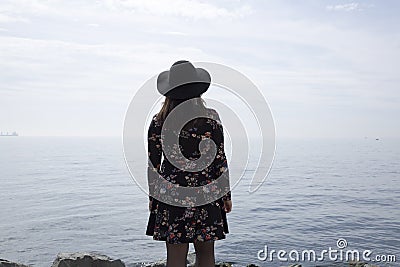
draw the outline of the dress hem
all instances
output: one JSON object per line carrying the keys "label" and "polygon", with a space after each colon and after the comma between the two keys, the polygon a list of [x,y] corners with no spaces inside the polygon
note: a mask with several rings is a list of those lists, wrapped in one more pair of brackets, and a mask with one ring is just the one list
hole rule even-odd
{"label": "dress hem", "polygon": [[171,244],[189,243],[194,243],[194,241],[202,242],[215,241],[222,240],[226,239],[226,236],[222,237],[215,237],[208,240],[201,240],[193,238],[194,239],[188,239],[183,241],[175,242],[169,242],[167,238],[165,237],[161,238],[157,238],[152,235],[146,234],[146,236],[150,236],[156,241],[162,241],[167,242]]}

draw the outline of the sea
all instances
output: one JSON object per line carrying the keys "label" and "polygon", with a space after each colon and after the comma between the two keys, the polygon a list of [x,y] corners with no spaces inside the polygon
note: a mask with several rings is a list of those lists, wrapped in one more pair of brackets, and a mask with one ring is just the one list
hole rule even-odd
{"label": "sea", "polygon": [[[384,266],[400,266],[400,140],[394,139],[360,137],[351,139],[278,138],[274,162],[266,180],[256,192],[250,193],[247,188],[255,168],[248,168],[241,179],[232,190],[233,211],[228,214],[229,231],[225,240],[215,241],[216,262],[229,262],[236,266],[245,266],[251,263],[260,266],[288,266],[296,262],[304,266],[327,266],[345,264],[344,254],[350,251],[366,257],[371,265]],[[94,252],[120,259],[128,266],[136,266],[164,259],[166,255],[165,243],[145,235],[148,216],[148,198],[130,174],[124,160],[122,137],[20,137],[0,137],[0,258],[35,266],[50,266],[59,252]],[[259,167],[266,168],[261,161]],[[311,250],[317,255],[313,259]],[[195,250],[190,244],[189,251]],[[254,155],[251,160],[258,161]]]}

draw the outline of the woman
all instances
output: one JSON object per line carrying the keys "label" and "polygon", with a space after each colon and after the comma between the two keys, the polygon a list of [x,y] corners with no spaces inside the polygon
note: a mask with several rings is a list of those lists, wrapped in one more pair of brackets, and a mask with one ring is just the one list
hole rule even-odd
{"label": "woman", "polygon": [[[162,72],[157,78],[157,89],[165,98],[162,108],[152,119],[148,131],[148,147],[149,165],[148,169],[149,191],[149,206],[150,214],[146,234],[152,236],[154,240],[165,241],[167,250],[167,267],[174,267],[186,266],[186,260],[189,244],[193,242],[196,253],[196,266],[203,267],[210,267],[215,265],[214,242],[226,238],[225,234],[229,233],[226,215],[232,208],[231,195],[228,178],[228,188],[222,196],[205,204],[188,206],[172,205],[163,200],[161,195],[166,189],[161,187],[154,182],[160,176],[170,183],[185,187],[197,187],[207,185],[222,175],[229,175],[227,162],[224,150],[223,128],[220,122],[218,114],[215,110],[206,108],[201,96],[209,87],[211,80],[209,73],[205,69],[195,68],[189,61],[178,61],[173,64],[169,71]],[[197,171],[189,171],[176,167],[168,158],[170,152],[161,144],[163,126],[168,116],[168,126],[180,130],[175,132],[178,136],[179,144],[171,144],[177,146],[185,158],[193,161],[198,159],[206,153],[204,146],[200,152],[199,144],[202,140],[210,139],[215,143],[216,153],[207,168]],[[185,116],[192,112],[197,115],[182,127],[173,123],[180,120],[179,116]],[[178,105],[184,103],[189,103],[189,110],[172,112]],[[165,127],[166,131],[171,130]],[[162,155],[164,158],[161,163]]]}

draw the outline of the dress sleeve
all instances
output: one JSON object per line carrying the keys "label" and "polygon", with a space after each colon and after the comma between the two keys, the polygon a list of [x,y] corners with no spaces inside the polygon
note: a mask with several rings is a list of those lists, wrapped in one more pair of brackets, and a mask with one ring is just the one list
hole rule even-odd
{"label": "dress sleeve", "polygon": [[159,174],[161,161],[162,152],[161,137],[161,127],[157,121],[156,116],[154,116],[150,124],[148,131],[148,163],[147,174],[149,190],[149,200],[153,200],[154,187],[156,179]]}
{"label": "dress sleeve", "polygon": [[229,182],[229,171],[228,164],[225,152],[224,143],[224,138],[223,127],[218,114],[217,112],[213,110],[213,115],[215,119],[213,125],[213,127],[212,138],[216,145],[217,146],[216,157],[214,161],[215,170],[215,174],[217,178],[221,176],[223,172],[226,172],[226,174],[228,178],[227,182],[227,186],[229,191],[221,198],[224,200],[231,200],[231,192]]}

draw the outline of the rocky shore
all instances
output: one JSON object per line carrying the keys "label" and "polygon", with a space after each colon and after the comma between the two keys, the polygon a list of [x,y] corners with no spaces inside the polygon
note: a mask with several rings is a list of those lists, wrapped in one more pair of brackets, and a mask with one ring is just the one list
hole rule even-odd
{"label": "rocky shore", "polygon": [[[131,264],[128,266],[120,259],[113,259],[105,255],[94,253],[76,252],[78,253],[59,253],[53,263],[51,267],[162,267],[166,267],[166,259],[155,262],[151,263],[139,263]],[[335,266],[340,267],[344,266],[349,267],[379,267],[377,266],[366,263],[360,262],[356,262],[352,263],[340,263],[332,265],[319,265],[320,267],[325,266]],[[10,260],[0,259],[0,267],[31,267],[31,266],[19,263],[8,261]],[[194,267],[195,261],[195,252],[188,253],[187,262],[187,267]],[[215,265],[217,267],[233,267],[236,265],[231,262],[220,262]],[[301,264],[292,264],[288,267],[301,267]],[[258,265],[252,264],[248,264],[247,267],[259,267]]]}
{"label": "rocky shore", "polygon": [[[86,252],[79,252],[75,253],[59,253],[53,263],[51,267],[165,267],[166,265],[166,259],[151,263],[139,263],[131,264],[128,266],[120,259],[113,259],[105,255],[94,253]],[[0,267],[31,267],[31,266],[3,259],[0,259]],[[187,264],[189,266],[194,266],[195,260],[195,253],[188,253]],[[228,267],[233,265],[230,263],[219,263],[215,266],[221,266]],[[249,265],[249,267],[254,267],[257,265]]]}

